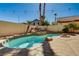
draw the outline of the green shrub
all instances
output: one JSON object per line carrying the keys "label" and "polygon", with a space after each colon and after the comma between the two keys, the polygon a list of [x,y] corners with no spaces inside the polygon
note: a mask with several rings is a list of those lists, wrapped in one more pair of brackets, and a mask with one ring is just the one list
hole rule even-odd
{"label": "green shrub", "polygon": [[79,29],[79,27],[77,27],[77,24],[73,23],[71,23],[69,24],[65,26],[64,25],[64,29],[62,31],[66,33],[70,31],[73,32],[75,32],[73,31]]}
{"label": "green shrub", "polygon": [[71,28],[76,29],[77,27],[78,26],[74,23],[71,23],[67,25],[70,29]]}
{"label": "green shrub", "polygon": [[44,20],[46,21],[42,24],[47,26],[51,24],[46,20]]}
{"label": "green shrub", "polygon": [[69,29],[66,25],[62,31],[65,33],[68,33],[69,31]]}

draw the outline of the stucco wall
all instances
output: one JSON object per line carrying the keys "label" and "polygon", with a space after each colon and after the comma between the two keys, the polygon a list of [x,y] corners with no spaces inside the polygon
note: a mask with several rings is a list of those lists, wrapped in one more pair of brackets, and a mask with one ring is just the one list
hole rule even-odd
{"label": "stucco wall", "polygon": [[65,27],[63,25],[59,24],[58,25],[54,25],[48,26],[47,30],[55,32],[62,32],[62,29]]}
{"label": "stucco wall", "polygon": [[15,34],[24,33],[27,29],[27,25],[21,24],[12,23],[6,22],[0,22],[0,36],[11,35]]}

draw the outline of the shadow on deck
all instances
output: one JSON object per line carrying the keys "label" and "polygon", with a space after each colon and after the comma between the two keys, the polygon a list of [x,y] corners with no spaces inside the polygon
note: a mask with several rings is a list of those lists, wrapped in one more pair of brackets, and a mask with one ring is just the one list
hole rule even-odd
{"label": "shadow on deck", "polygon": [[7,48],[4,48],[0,49],[0,56],[4,56],[4,54],[8,53],[12,51],[13,51],[13,49]]}
{"label": "shadow on deck", "polygon": [[52,50],[48,41],[45,41],[42,46],[43,46],[43,50],[44,56],[55,56],[55,54],[53,50]]}
{"label": "shadow on deck", "polygon": [[21,49],[20,52],[14,54],[13,56],[28,56],[28,54],[29,50],[25,49]]}
{"label": "shadow on deck", "polygon": [[[17,52],[11,55],[14,56],[28,56],[29,50],[27,49],[21,49],[15,50],[17,49],[5,48],[7,47],[0,49],[0,56],[4,56],[5,54],[9,53],[14,50],[19,51],[17,50],[21,50],[17,53]],[[45,41],[42,46],[43,50],[44,57],[45,56],[55,56],[55,54],[53,50],[52,50],[48,41]]]}

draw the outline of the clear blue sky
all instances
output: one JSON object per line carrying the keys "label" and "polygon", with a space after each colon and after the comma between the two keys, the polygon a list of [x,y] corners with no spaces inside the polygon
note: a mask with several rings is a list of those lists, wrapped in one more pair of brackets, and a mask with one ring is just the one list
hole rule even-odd
{"label": "clear blue sky", "polygon": [[[3,4],[0,3],[0,19],[1,21],[5,21],[16,22],[17,24],[18,20],[19,22],[24,22],[28,20],[32,20],[40,18],[39,17],[39,4],[35,4],[34,2],[34,4],[30,3],[20,4],[22,3],[17,4],[19,3],[14,4],[16,3],[3,3],[5,4],[1,3]],[[59,15],[56,17],[60,17],[73,16],[78,16],[79,14],[79,4],[76,3],[76,4],[71,3],[73,4],[69,3],[70,4],[66,3],[60,4],[50,3],[48,4],[47,2],[46,7],[46,20],[48,20],[50,22],[54,21],[54,15],[52,14],[56,13]],[[18,16],[19,17],[19,21],[18,18]]]}

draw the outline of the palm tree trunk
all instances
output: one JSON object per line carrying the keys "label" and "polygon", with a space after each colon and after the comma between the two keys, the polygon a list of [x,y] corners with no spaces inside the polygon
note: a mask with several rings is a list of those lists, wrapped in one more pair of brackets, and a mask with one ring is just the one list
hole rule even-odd
{"label": "palm tree trunk", "polygon": [[30,27],[30,23],[27,27],[26,34],[28,33]]}
{"label": "palm tree trunk", "polygon": [[39,5],[39,12],[41,18],[41,2]]}
{"label": "palm tree trunk", "polygon": [[[39,10],[40,18],[40,25],[43,25],[44,24],[45,14],[45,8],[46,4],[44,2],[43,11],[42,13],[41,9],[42,10],[41,6],[42,8],[42,4],[40,2],[39,6]],[[41,14],[43,13],[43,15]]]}
{"label": "palm tree trunk", "polygon": [[39,25],[41,25],[41,2],[39,5],[39,16],[40,22],[39,20]]}
{"label": "palm tree trunk", "polygon": [[43,13],[44,18],[45,16],[45,8],[46,4],[44,2]]}

